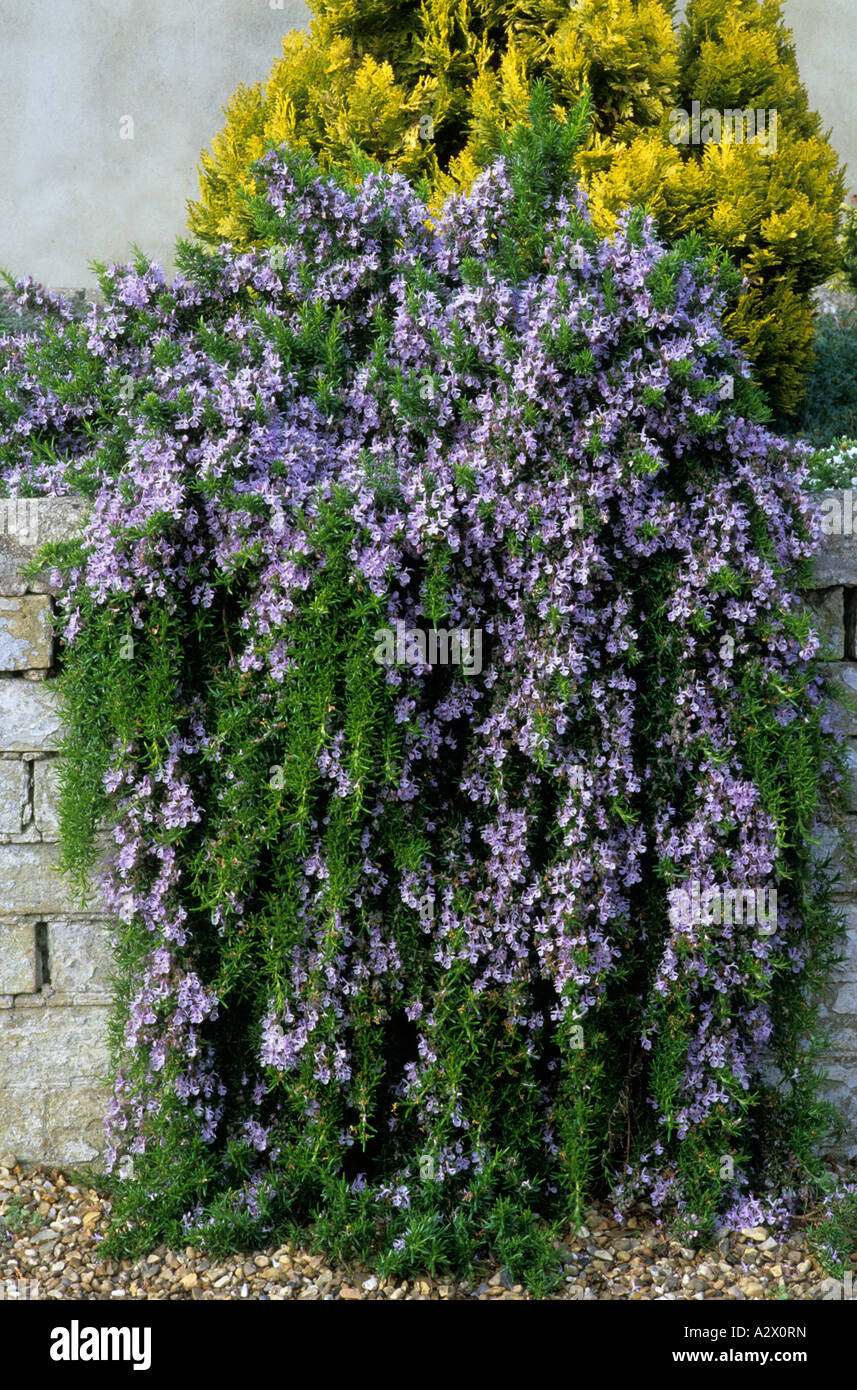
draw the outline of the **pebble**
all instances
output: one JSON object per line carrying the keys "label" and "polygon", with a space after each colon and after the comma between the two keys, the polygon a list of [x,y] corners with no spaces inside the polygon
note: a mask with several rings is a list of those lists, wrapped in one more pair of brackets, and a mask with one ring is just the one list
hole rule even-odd
{"label": "pebble", "polygon": [[[474,1269],[472,1279],[453,1279],[447,1272],[431,1279],[426,1273],[410,1281],[383,1280],[369,1269],[327,1264],[322,1256],[287,1245],[212,1260],[193,1246],[171,1251],[162,1245],[135,1260],[103,1261],[98,1246],[108,1229],[111,1203],[94,1189],[71,1184],[61,1172],[17,1164],[13,1154],[0,1155],[0,1288],[14,1281],[37,1281],[39,1298],[79,1300],[136,1299],[247,1299],[320,1301],[527,1300],[531,1297],[507,1267]],[[829,1292],[825,1273],[811,1252],[805,1231],[794,1230],[785,1241],[762,1226],[722,1233],[714,1247],[697,1249],[670,1238],[653,1220],[650,1209],[640,1209],[621,1227],[607,1203],[590,1208],[576,1231],[568,1227],[557,1244],[557,1261],[566,1277],[551,1298],[558,1300],[777,1300],[784,1295],[791,1301],[824,1298]],[[3,1222],[11,1200],[16,1212],[15,1231]]]}

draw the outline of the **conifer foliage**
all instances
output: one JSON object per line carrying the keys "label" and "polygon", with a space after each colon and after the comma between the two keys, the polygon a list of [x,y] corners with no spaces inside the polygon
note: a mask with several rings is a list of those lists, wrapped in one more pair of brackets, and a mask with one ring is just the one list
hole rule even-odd
{"label": "conifer foliage", "polygon": [[[731,270],[693,237],[668,250],[641,214],[620,217],[612,241],[600,239],[565,167],[586,126],[586,104],[557,123],[546,87],[535,86],[528,123],[501,137],[498,158],[430,224],[425,204],[399,171],[321,171],[307,152],[270,151],[259,164],[254,237],[273,250],[183,249],[172,285],[153,264],[102,269],[105,304],[82,323],[31,284],[18,290],[20,306],[45,314],[42,334],[3,339],[0,462],[10,492],[76,491],[94,502],[85,536],[46,550],[65,580],[60,616],[67,737],[61,808],[65,863],[84,885],[100,816],[107,815],[116,845],[104,892],[117,917],[110,1161],[132,1160],[135,1172],[117,1181],[110,1250],[136,1252],[162,1240],[240,1249],[301,1223],[341,1257],[379,1253],[384,1271],[460,1269],[490,1251],[538,1290],[551,1275],[550,1222],[580,1216],[587,1196],[612,1184],[620,1201],[642,1195],[689,1233],[786,1214],[808,1196],[827,1112],[817,1099],[815,998],[839,929],[806,844],[826,786],[835,786],[813,635],[796,593],[814,539],[801,482],[806,453],[766,431],[746,361],[721,327]],[[688,912],[688,904],[751,892],[766,913]],[[442,632],[457,634],[470,660],[427,656]]]}
{"label": "conifer foliage", "polygon": [[[643,204],[655,215],[661,235],[671,242],[695,230],[706,244],[727,248],[748,282],[728,314],[727,328],[748,355],[776,411],[790,413],[801,397],[811,354],[812,322],[810,294],[838,265],[836,235],[844,179],[816,114],[810,111],[778,0],[689,0],[686,23],[675,29],[668,0],[537,0],[525,5],[516,0],[380,0],[369,7],[349,0],[310,0],[315,17],[307,32],[290,32],[265,84],[239,88],[226,109],[226,124],[202,156],[200,200],[190,207],[190,228],[205,241],[250,245],[256,235],[246,196],[255,187],[251,166],[271,141],[311,150],[324,166],[349,158],[353,146],[392,169],[429,182],[435,208],[449,192],[465,190],[496,153],[498,132],[526,118],[533,80],[547,79],[559,113],[571,109],[588,86],[594,99],[591,134],[579,157],[596,227],[610,232],[622,207]],[[691,111],[696,101],[700,110],[765,112],[765,139],[733,121],[707,139],[674,144],[673,110]],[[777,128],[767,139],[772,111]]]}

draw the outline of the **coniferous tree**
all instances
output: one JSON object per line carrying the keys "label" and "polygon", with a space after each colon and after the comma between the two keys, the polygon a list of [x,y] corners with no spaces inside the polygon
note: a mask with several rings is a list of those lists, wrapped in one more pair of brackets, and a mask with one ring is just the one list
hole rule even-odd
{"label": "coniferous tree", "polygon": [[[811,289],[827,278],[839,262],[836,239],[844,176],[805,94],[779,0],[691,0],[684,25],[674,29],[670,0],[533,0],[371,0],[311,0],[315,18],[306,32],[290,32],[265,84],[239,88],[226,109],[226,125],[202,156],[200,200],[190,206],[190,228],[205,241],[249,244],[254,239],[247,197],[257,187],[252,166],[272,140],[312,151],[324,166],[348,160],[353,147],[412,178],[426,178],[437,207],[449,192],[465,190],[496,151],[500,132],[526,117],[533,82],[543,76],[550,85],[558,112],[570,110],[588,86],[593,98],[591,132],[579,159],[596,226],[609,232],[621,207],[632,201],[654,211],[662,234],[675,238],[694,230],[729,251],[749,281],[727,325],[752,360],[775,408],[790,412],[800,398],[811,353]],[[696,100],[702,109],[776,112],[776,136],[758,141],[674,144],[676,108],[690,110]]]}

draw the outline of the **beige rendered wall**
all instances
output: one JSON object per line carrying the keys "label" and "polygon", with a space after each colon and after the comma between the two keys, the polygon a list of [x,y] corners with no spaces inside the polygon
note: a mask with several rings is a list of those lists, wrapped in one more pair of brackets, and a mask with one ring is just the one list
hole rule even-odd
{"label": "beige rendered wall", "polygon": [[[195,196],[198,154],[221,125],[221,108],[239,83],[264,79],[287,30],[307,24],[309,12],[302,0],[0,0],[0,265],[16,275],[30,274],[52,286],[91,286],[90,259],[126,260],[134,244],[169,266],[173,239],[184,231],[186,199]],[[785,15],[794,32],[802,76],[842,159],[849,164],[849,185],[857,188],[857,0],[786,0]],[[123,118],[133,117],[133,139],[121,138]]]}
{"label": "beige rendered wall", "polygon": [[857,60],[857,0],[786,0],[784,11],[786,20],[793,33],[801,76],[813,106],[821,115],[824,128],[832,130],[832,141],[842,161],[847,165],[846,181],[849,192],[857,191],[857,82],[854,77]]}
{"label": "beige rendered wall", "polygon": [[[16,276],[31,274],[51,286],[92,286],[89,260],[125,261],[136,241],[144,252],[168,264],[174,239],[184,231],[186,199],[197,195],[196,167],[200,152],[222,124],[221,108],[238,85],[263,79],[280,50],[283,33],[306,25],[309,12],[301,0],[282,0],[282,8],[272,8],[270,0],[0,0],[0,265]],[[133,139],[121,137],[122,120],[133,117]]]}

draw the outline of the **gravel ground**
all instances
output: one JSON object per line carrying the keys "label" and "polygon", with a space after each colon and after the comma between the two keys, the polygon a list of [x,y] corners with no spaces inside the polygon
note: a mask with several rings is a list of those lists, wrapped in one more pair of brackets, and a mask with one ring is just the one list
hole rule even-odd
{"label": "gravel ground", "polygon": [[[530,1296],[503,1270],[487,1270],[470,1283],[441,1278],[382,1282],[367,1269],[329,1267],[324,1258],[288,1246],[211,1261],[194,1248],[168,1250],[162,1245],[141,1259],[110,1262],[99,1259],[99,1242],[107,1228],[110,1205],[91,1188],[75,1186],[59,1171],[17,1164],[10,1154],[0,1156],[0,1296],[82,1300],[130,1299],[181,1300],[185,1299],[438,1300],[485,1299],[527,1300]],[[554,1298],[578,1300],[813,1300],[831,1296],[824,1271],[808,1251],[803,1233],[791,1233],[781,1240],[762,1226],[725,1235],[716,1247],[698,1251],[670,1239],[642,1215],[618,1226],[607,1206],[595,1206],[587,1213],[586,1224],[561,1244],[560,1255],[566,1271],[565,1284]]]}

